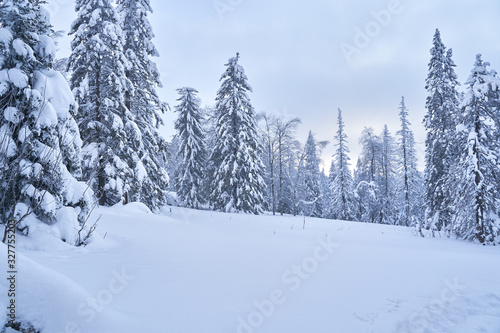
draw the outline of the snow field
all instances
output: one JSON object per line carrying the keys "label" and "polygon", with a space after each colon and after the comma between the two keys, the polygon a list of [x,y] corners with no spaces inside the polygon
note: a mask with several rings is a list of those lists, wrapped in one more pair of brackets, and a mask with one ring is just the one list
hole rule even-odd
{"label": "snow field", "polygon": [[[306,218],[285,216],[229,214],[172,207],[164,210],[164,215],[154,215],[142,204],[133,204],[98,209],[94,216],[102,215],[94,242],[85,248],[74,248],[47,236],[36,236],[24,241],[19,235],[18,314],[45,332],[152,332],[185,333],[198,332],[256,333],[265,332],[384,332],[500,332],[500,287],[499,249],[450,239],[425,239],[414,236],[407,228]],[[6,295],[1,294],[0,301],[6,303]],[[2,263],[6,252],[2,243]],[[8,281],[1,279],[0,285],[7,286]]]}

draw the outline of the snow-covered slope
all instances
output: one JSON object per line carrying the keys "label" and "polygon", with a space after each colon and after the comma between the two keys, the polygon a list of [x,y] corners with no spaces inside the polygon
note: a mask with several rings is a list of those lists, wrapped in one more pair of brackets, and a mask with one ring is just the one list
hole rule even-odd
{"label": "snow-covered slope", "polygon": [[[483,246],[447,239],[425,239],[414,236],[407,228],[296,217],[239,215],[175,208],[167,209],[164,216],[151,214],[142,204],[97,209],[94,219],[102,213],[95,242],[85,248],[75,248],[43,238],[20,240],[18,286],[18,315],[46,333],[75,332],[109,333],[114,332],[185,333],[258,333],[413,332],[500,332],[500,248]],[[5,261],[6,247],[1,243],[0,248],[2,266]],[[7,297],[4,291],[0,296],[0,307],[5,308]],[[0,278],[0,289],[6,289],[7,281]],[[2,312],[0,323],[6,320]]]}

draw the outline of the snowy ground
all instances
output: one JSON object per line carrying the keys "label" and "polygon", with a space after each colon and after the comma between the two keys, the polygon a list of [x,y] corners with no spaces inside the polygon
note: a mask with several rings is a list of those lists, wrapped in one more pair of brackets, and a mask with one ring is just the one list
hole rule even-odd
{"label": "snowy ground", "polygon": [[[42,333],[90,332],[95,333],[125,332],[172,333],[258,333],[431,332],[500,332],[500,247],[486,247],[449,239],[425,239],[413,236],[406,228],[315,219],[290,217],[235,215],[175,208],[164,216],[151,214],[140,204],[127,205],[99,209],[94,215],[102,214],[98,229],[99,239],[85,248],[73,248],[44,237],[36,237],[28,242],[19,236],[17,297],[18,315],[42,329]],[[1,265],[6,262],[6,246],[0,243]],[[4,291],[0,296],[0,306],[6,309],[7,295]],[[4,277],[0,281],[0,290],[6,290],[8,281]],[[0,324],[7,320],[2,312]]]}

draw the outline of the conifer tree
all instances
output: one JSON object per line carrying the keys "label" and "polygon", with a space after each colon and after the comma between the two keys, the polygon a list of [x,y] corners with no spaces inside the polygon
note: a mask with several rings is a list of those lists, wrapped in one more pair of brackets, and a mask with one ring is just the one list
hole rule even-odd
{"label": "conifer tree", "polygon": [[73,23],[70,33],[75,37],[71,43],[72,51],[68,65],[73,74],[70,81],[72,90],[79,105],[77,120],[82,133],[83,145],[83,178],[89,181],[97,196],[101,205],[113,205],[120,201],[127,191],[146,178],[146,170],[134,147],[141,147],[141,133],[126,105],[125,93],[133,94],[132,84],[125,74],[125,67],[129,65],[123,53],[123,36],[116,10],[109,0],[76,0],[77,19]]}
{"label": "conifer tree", "polygon": [[357,164],[355,172],[355,193],[358,204],[357,213],[359,221],[377,223],[381,223],[381,210],[379,196],[380,191],[378,181],[379,176],[381,173],[381,162],[382,146],[380,138],[374,134],[373,128],[365,128],[359,141],[362,146],[362,152]]}
{"label": "conifer tree", "polygon": [[455,130],[457,122],[459,98],[456,88],[459,84],[454,69],[455,65],[452,59],[452,49],[447,51],[441,39],[440,32],[436,30],[433,41],[433,46],[430,52],[431,56],[426,84],[428,95],[426,102],[427,113],[424,120],[424,125],[427,131],[425,162],[425,224],[427,228],[438,231],[450,225],[453,212],[450,192],[453,174],[450,173],[450,167],[456,164],[456,137]]}
{"label": "conifer tree", "polygon": [[399,107],[400,113],[401,129],[396,133],[399,137],[399,158],[400,168],[399,175],[400,179],[399,184],[399,193],[401,194],[400,203],[400,211],[398,215],[398,224],[406,226],[415,226],[420,222],[416,213],[423,208],[421,207],[420,182],[420,175],[417,168],[417,160],[414,136],[409,126],[411,125],[408,119],[408,110],[406,107],[404,98],[403,96]]}
{"label": "conifer tree", "polygon": [[466,83],[467,89],[464,102],[461,107],[462,121],[459,125],[459,162],[453,170],[456,175],[456,179],[452,195],[456,209],[452,230],[458,237],[469,240],[476,240],[482,243],[494,243],[498,240],[500,233],[498,226],[498,206],[500,182],[498,131],[494,124],[498,124],[498,110],[500,81],[494,70],[488,70],[489,63],[483,61],[478,53],[471,75]]}
{"label": "conifer tree", "polygon": [[344,129],[345,127],[342,117],[342,112],[339,108],[337,122],[338,126],[338,130],[335,138],[335,144],[337,148],[332,163],[330,174],[330,190],[332,195],[331,200],[331,214],[334,219],[345,220],[351,220],[354,218],[353,181],[349,165],[350,165],[349,150],[347,146],[347,136]]}
{"label": "conifer tree", "polygon": [[76,105],[66,81],[60,73],[51,69],[55,54],[55,45],[50,37],[51,29],[48,14],[41,6],[41,1],[3,1],[0,7],[0,107],[4,112],[0,120],[0,221],[4,224],[12,220],[26,235],[33,229],[41,229],[35,226],[40,221],[51,226],[52,232],[70,244],[80,245],[85,241],[78,237],[78,232],[86,229],[85,224],[92,202],[92,191],[87,191],[87,186],[74,178],[81,174],[80,161],[80,134],[73,117]]}
{"label": "conifer tree", "polygon": [[382,136],[381,173],[379,183],[381,207],[381,223],[386,224],[394,224],[396,207],[395,200],[394,200],[396,192],[395,186],[396,180],[396,149],[394,139],[391,135],[387,126],[388,125],[384,125]]}
{"label": "conifer tree", "polygon": [[321,193],[320,206],[322,209],[322,213],[321,218],[331,218],[331,208],[330,210],[331,202],[331,198],[332,196],[330,188],[330,183],[329,176],[326,175],[324,167],[320,172],[320,191]]}
{"label": "conifer tree", "polygon": [[[333,193],[332,184],[334,184],[337,173],[335,159],[335,155],[332,156],[334,157],[332,160],[330,164],[330,168],[328,178],[328,196],[329,194],[328,200],[330,200],[326,206],[325,207],[326,211],[324,215],[328,218],[334,219],[335,217],[333,205],[332,200],[334,194]],[[354,212],[354,216],[355,214],[357,212]]]}
{"label": "conifer tree", "polygon": [[239,54],[229,59],[225,73],[221,77],[222,84],[217,94],[216,101],[216,140],[214,150],[210,159],[213,166],[211,201],[214,208],[220,210],[228,212],[241,212],[258,214],[262,212],[264,184],[263,179],[263,165],[259,155],[261,144],[258,138],[255,116],[255,112],[250,102],[247,92],[252,91],[242,66],[238,64]]}
{"label": "conifer tree", "polygon": [[196,95],[198,91],[192,88],[186,87],[177,90],[181,96],[178,98],[179,104],[174,110],[179,113],[175,126],[179,143],[179,147],[178,154],[181,160],[177,168],[176,179],[177,194],[180,200],[182,205],[186,207],[199,209],[205,203],[204,192],[204,186],[206,162],[206,153],[202,123],[203,120],[200,111],[199,101]]}
{"label": "conifer tree", "polygon": [[311,131],[310,130],[305,147],[304,168],[304,184],[302,206],[302,213],[307,216],[316,217],[321,217],[323,214],[321,186],[320,185],[320,179],[319,160],[316,146],[317,144]]}
{"label": "conifer tree", "polygon": [[[156,65],[150,58],[160,56],[152,42],[154,33],[147,17],[152,10],[149,0],[117,0],[117,10],[121,20],[121,26],[124,37],[124,53],[129,65],[125,70],[126,77],[131,81],[133,88],[133,95],[130,90],[125,91],[125,105],[134,116],[140,133],[140,140],[135,141],[134,149],[140,162],[135,163],[138,167],[144,168],[145,174],[139,181],[133,183],[130,190],[131,201],[141,201],[153,209],[157,209],[166,202],[166,191],[169,181],[166,169],[166,142],[161,136],[158,130],[163,123],[161,113],[165,111],[166,105],[160,101],[156,88],[161,86],[160,75]],[[135,170],[136,174],[141,171]]]}
{"label": "conifer tree", "polygon": [[176,173],[180,164],[181,157],[178,155],[179,149],[179,137],[175,134],[167,144],[167,162],[165,167],[167,171],[170,180],[167,188],[169,192],[177,192],[175,179],[176,177]]}

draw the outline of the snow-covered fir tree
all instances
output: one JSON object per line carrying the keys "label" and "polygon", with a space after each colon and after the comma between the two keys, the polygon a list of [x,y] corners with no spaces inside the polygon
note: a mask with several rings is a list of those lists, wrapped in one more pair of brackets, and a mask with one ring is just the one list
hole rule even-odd
{"label": "snow-covered fir tree", "polygon": [[353,184],[353,179],[349,168],[350,162],[347,137],[345,130],[345,126],[342,117],[342,112],[339,108],[337,121],[338,127],[338,131],[334,138],[336,149],[332,163],[330,173],[330,192],[332,196],[331,198],[330,209],[332,218],[342,220],[352,220],[354,217],[355,211],[353,195],[354,191]]}
{"label": "snow-covered fir tree", "polygon": [[175,179],[177,170],[180,163],[181,158],[178,154],[179,150],[179,139],[177,135],[174,135],[171,139],[167,144],[167,158],[166,169],[170,180],[167,188],[169,192],[176,192],[176,187]]}
{"label": "snow-covered fir tree", "polygon": [[[335,181],[336,173],[337,173],[335,159],[332,159],[331,163],[330,164],[330,168],[328,178],[328,188],[329,186],[328,193],[329,197],[327,198],[331,201],[325,207],[326,211],[324,215],[328,218],[334,219],[333,206],[331,200],[333,196],[332,185]],[[335,155],[332,156],[335,157]],[[354,187],[354,182],[353,185]]]}
{"label": "snow-covered fir tree", "polygon": [[396,171],[397,167],[396,148],[394,140],[388,128],[385,124],[382,135],[381,160],[381,173],[379,181],[381,209],[381,223],[386,224],[394,224],[395,219],[396,207],[394,199],[396,195]]}
{"label": "snow-covered fir tree", "polygon": [[227,69],[221,78],[222,84],[217,93],[216,102],[216,140],[214,149],[210,159],[213,166],[213,172],[211,188],[211,203],[215,209],[230,212],[242,212],[258,214],[262,212],[264,184],[263,179],[263,164],[260,158],[261,144],[258,135],[254,109],[246,92],[252,91],[242,66],[238,64],[239,56],[237,52],[236,57],[230,58],[226,65]]}
{"label": "snow-covered fir tree", "polygon": [[399,137],[399,178],[398,192],[400,193],[399,204],[400,208],[397,219],[398,224],[406,226],[416,226],[420,222],[419,214],[422,210],[421,195],[421,177],[417,167],[417,159],[414,136],[409,126],[411,125],[408,119],[408,110],[403,96],[399,108],[399,114],[401,123],[401,127],[397,134]]}
{"label": "snow-covered fir tree", "polygon": [[160,56],[152,42],[154,34],[147,16],[152,10],[149,0],[117,0],[117,10],[121,20],[121,26],[124,37],[124,52],[129,64],[125,71],[127,77],[131,82],[134,89],[132,94],[130,90],[125,90],[125,105],[134,116],[141,135],[139,140],[133,140],[135,151],[140,162],[136,162],[136,176],[145,170],[145,175],[136,178],[138,181],[131,184],[130,195],[130,200],[143,202],[153,209],[157,209],[166,202],[166,191],[169,181],[166,169],[166,150],[167,144],[158,131],[159,126],[163,124],[161,113],[165,111],[166,105],[160,101],[156,88],[161,86],[160,75],[156,65],[150,58]]}
{"label": "snow-covered fir tree", "polygon": [[458,112],[459,96],[456,88],[459,84],[454,69],[455,65],[452,59],[452,49],[447,51],[441,39],[440,31],[436,30],[433,41],[433,46],[430,51],[431,57],[426,84],[428,95],[426,102],[427,113],[424,119],[424,125],[427,131],[425,162],[425,224],[427,228],[438,231],[450,225],[452,216],[451,187],[453,183],[453,174],[449,172],[451,167],[457,163],[456,156],[456,120]]}
{"label": "snow-covered fir tree", "polygon": [[327,175],[324,168],[320,170],[320,190],[321,192],[320,205],[322,209],[322,214],[321,218],[331,218],[331,212],[330,208],[331,202],[331,198],[332,196],[330,188],[330,179],[329,175]]}
{"label": "snow-covered fir tree", "polygon": [[495,243],[499,238],[500,233],[498,224],[499,216],[498,204],[500,197],[499,191],[500,187],[499,151],[498,128],[494,128],[499,122],[499,93],[500,81],[494,70],[488,70],[489,63],[483,62],[481,55],[477,55],[475,65],[469,78],[466,83],[467,87],[465,98],[461,106],[461,122],[458,127],[459,141],[459,162],[453,170],[456,175],[456,180],[453,187],[452,197],[454,198],[455,213],[452,230],[458,237],[469,240],[476,240],[482,243]]}
{"label": "snow-covered fir tree", "polygon": [[355,196],[357,204],[357,220],[364,222],[381,223],[379,192],[380,190],[377,182],[381,171],[381,158],[382,146],[380,137],[374,134],[374,129],[365,127],[359,142],[362,146],[362,152],[356,166],[354,179],[355,187]]}
{"label": "snow-covered fir tree", "polygon": [[[207,204],[211,205],[211,198],[210,198],[212,190],[210,186],[214,182],[215,170],[215,164],[212,160],[213,150],[217,141],[217,130],[216,126],[217,120],[217,112],[215,106],[206,106],[202,108],[201,107],[203,123],[202,121],[202,127],[205,138],[205,146],[207,150],[205,172],[205,188],[206,192],[205,196],[205,200]],[[168,165],[172,165],[171,156],[168,161]],[[179,140],[175,136],[172,141]],[[178,159],[178,156],[174,156],[174,159]],[[177,148],[176,152],[179,150]]]}
{"label": "snow-covered fir tree", "polygon": [[120,201],[130,188],[133,188],[147,177],[147,173],[135,147],[142,147],[142,135],[126,105],[125,94],[133,94],[132,84],[125,74],[125,67],[129,65],[123,53],[123,36],[116,10],[109,0],[76,0],[77,19],[73,22],[70,34],[75,35],[71,44],[72,52],[69,61],[69,67],[72,72],[71,87],[79,106],[77,117],[83,140],[83,178],[89,181],[97,196],[101,205],[113,205]]}
{"label": "snow-covered fir tree", "polygon": [[205,202],[204,186],[206,167],[206,156],[205,141],[202,125],[203,120],[200,111],[199,101],[196,95],[199,92],[193,88],[185,87],[178,89],[180,96],[178,99],[179,104],[174,110],[179,113],[175,126],[179,143],[179,148],[178,153],[180,160],[176,174],[176,182],[177,194],[181,204],[186,207],[199,209]]}
{"label": "snow-covered fir tree", "polygon": [[320,172],[319,165],[320,163],[317,150],[317,144],[311,131],[310,130],[305,147],[303,187],[303,197],[301,201],[301,210],[303,215],[315,217],[322,217],[323,213],[322,200],[322,195],[320,183]]}
{"label": "snow-covered fir tree", "polygon": [[[0,120],[0,221],[4,224],[10,220],[15,222],[18,229],[27,234],[33,230],[46,231],[59,237],[70,244],[78,245],[86,240],[80,237],[85,234],[85,225],[92,203],[92,191],[88,189],[85,183],[75,180],[81,175],[80,154],[81,142],[79,130],[73,117],[76,111],[76,105],[67,82],[60,73],[51,69],[56,48],[52,39],[48,12],[42,7],[40,1],[26,1],[3,1],[0,10],[0,107],[3,111],[3,116]],[[45,223],[47,227],[40,227],[39,222]]]}

